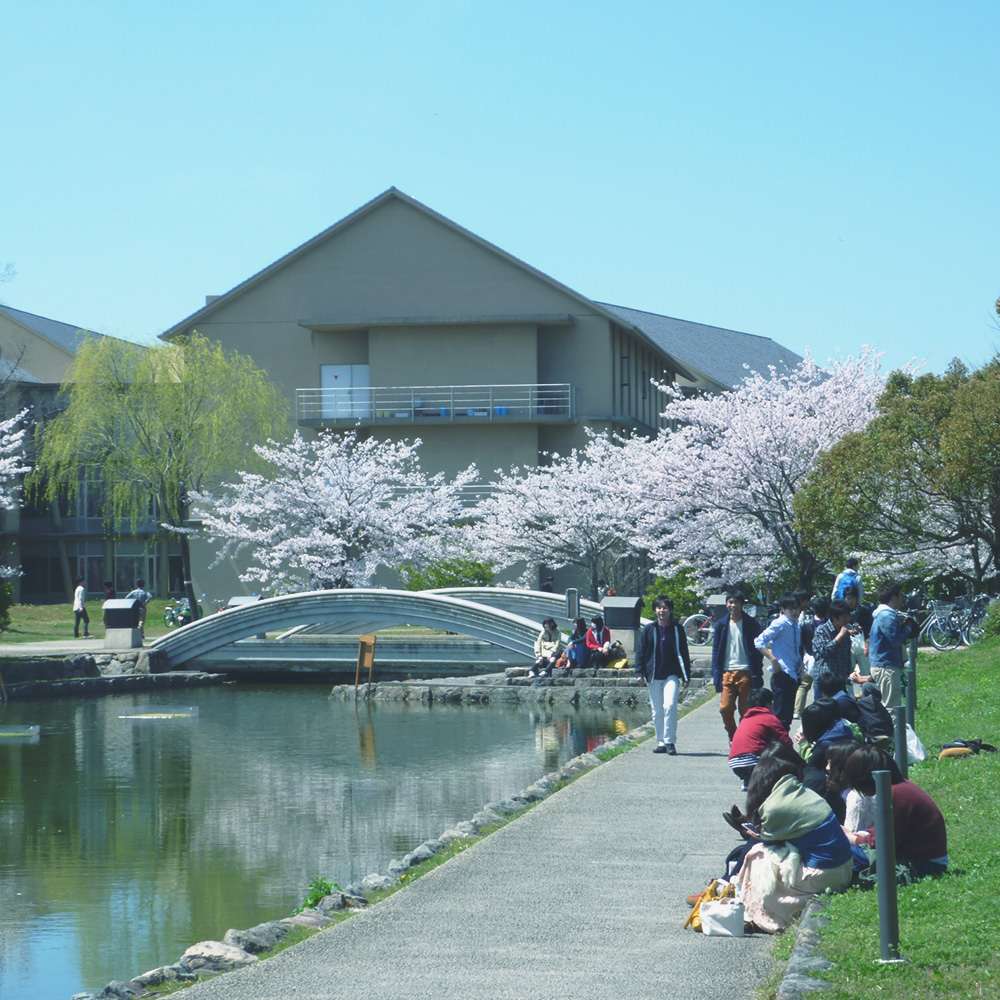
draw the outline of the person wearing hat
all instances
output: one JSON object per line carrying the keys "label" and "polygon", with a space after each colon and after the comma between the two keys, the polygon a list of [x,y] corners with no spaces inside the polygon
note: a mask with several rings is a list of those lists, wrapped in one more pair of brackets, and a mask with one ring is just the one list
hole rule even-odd
{"label": "person wearing hat", "polygon": [[586,644],[589,655],[589,663],[594,666],[601,667],[605,666],[611,659],[611,632],[605,625],[602,615],[597,615],[592,619],[591,626],[586,635]]}
{"label": "person wearing hat", "polygon": [[676,755],[677,706],[681,685],[686,690],[690,683],[691,665],[685,633],[680,624],[672,619],[673,602],[669,597],[660,596],[654,602],[656,620],[642,628],[635,659],[636,676],[646,684],[650,700],[657,744],[653,752]]}
{"label": "person wearing hat", "polygon": [[528,677],[549,676],[565,647],[556,622],[553,618],[549,617],[542,622],[542,629],[535,641],[534,648],[536,660],[529,673]]}

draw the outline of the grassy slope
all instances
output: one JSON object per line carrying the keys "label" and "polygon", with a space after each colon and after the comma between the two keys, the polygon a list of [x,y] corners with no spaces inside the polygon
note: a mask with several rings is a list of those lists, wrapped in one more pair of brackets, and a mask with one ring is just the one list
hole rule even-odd
{"label": "grassy slope", "polygon": [[880,944],[876,893],[853,891],[830,899],[826,911],[831,923],[824,933],[820,952],[836,965],[822,976],[835,986],[821,995],[828,1000],[853,1000],[875,996],[889,1000],[939,1000],[943,998],[1000,998],[1000,907],[996,904],[1000,881],[1000,852],[997,841],[1000,826],[1000,754],[984,753],[976,757],[936,760],[941,745],[957,738],[980,738],[995,745],[1000,744],[1000,707],[996,695],[1000,641],[990,641],[972,648],[918,659],[918,696],[915,728],[932,759],[910,769],[909,777],[929,791],[944,813],[948,830],[950,874],[899,889],[900,946],[906,965],[879,965]]}

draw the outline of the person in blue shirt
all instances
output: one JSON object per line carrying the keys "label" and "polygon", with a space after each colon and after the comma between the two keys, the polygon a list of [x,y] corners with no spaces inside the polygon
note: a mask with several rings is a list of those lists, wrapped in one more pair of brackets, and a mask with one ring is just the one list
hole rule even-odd
{"label": "person in blue shirt", "polygon": [[780,616],[754,639],[754,645],[770,663],[771,677],[771,689],[774,695],[773,711],[786,728],[790,727],[794,712],[794,704],[802,663],[803,646],[799,622],[800,604],[794,595],[788,594],[779,601]]}
{"label": "person in blue shirt", "polygon": [[877,593],[879,603],[874,612],[870,636],[869,655],[871,664],[869,677],[861,677],[856,671],[855,678],[860,684],[869,679],[878,685],[881,692],[883,704],[895,720],[895,713],[901,707],[903,659],[902,649],[913,634],[917,623],[907,615],[899,613],[903,602],[901,586],[897,581],[889,579],[879,587]]}

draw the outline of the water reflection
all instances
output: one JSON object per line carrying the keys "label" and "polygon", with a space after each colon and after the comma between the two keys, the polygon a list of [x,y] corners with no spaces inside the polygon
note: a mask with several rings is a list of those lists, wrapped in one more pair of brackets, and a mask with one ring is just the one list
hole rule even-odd
{"label": "water reflection", "polygon": [[69,702],[25,702],[6,705],[0,723],[41,725],[38,744],[0,746],[0,995],[6,1000],[64,996],[174,960],[192,943],[287,914],[300,903],[307,883],[318,874],[344,884],[385,868],[389,861],[473,813],[488,801],[514,793],[572,756],[645,719],[645,711],[615,717],[600,711],[483,706],[331,702],[324,687],[257,688],[227,687],[184,693],[200,713],[194,719],[119,720],[123,709],[177,702],[168,692]]}

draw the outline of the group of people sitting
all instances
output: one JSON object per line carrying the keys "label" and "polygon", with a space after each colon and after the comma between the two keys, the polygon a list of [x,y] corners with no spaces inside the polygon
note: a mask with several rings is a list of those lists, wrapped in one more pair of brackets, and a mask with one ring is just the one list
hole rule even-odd
{"label": "group of people sitting", "polygon": [[[868,639],[878,633],[878,622],[859,621],[856,571],[844,581],[849,601],[818,599],[808,605],[801,594],[782,599],[782,619],[765,629],[742,615],[743,595],[733,591],[726,602],[731,615],[716,625],[713,670],[717,690],[723,691],[721,712],[730,740],[729,764],[746,792],[745,810],[734,807],[725,817],[745,840],[727,859],[725,878],[737,884],[747,919],[759,930],[773,932],[788,926],[814,894],[841,890],[873,863],[875,771],[890,772],[896,856],[914,878],[943,873],[948,865],[945,821],[934,801],[921,787],[903,778],[892,756],[895,728],[882,698],[887,690],[895,694],[898,679],[878,682],[858,669],[857,656],[868,652]],[[898,611],[898,586],[881,587],[875,617]],[[771,690],[763,686],[763,657],[772,663]],[[813,613],[803,629],[797,619],[807,605]],[[896,628],[895,617],[881,623],[885,632]],[[802,723],[792,736],[792,722],[796,717]],[[896,651],[903,639],[892,633]],[[861,680],[859,697],[852,686]]]}
{"label": "group of people sitting", "polygon": [[610,631],[606,626],[601,615],[595,615],[588,629],[585,618],[579,617],[574,620],[572,633],[565,642],[555,620],[549,616],[542,623],[542,629],[534,643],[535,662],[529,671],[529,677],[550,677],[554,670],[607,666],[614,658],[616,653]]}
{"label": "group of people sitting", "polygon": [[[749,776],[745,809],[742,813],[735,807],[725,816],[745,841],[728,856],[724,877],[738,885],[746,920],[759,930],[772,933],[790,925],[812,896],[825,891],[843,891],[857,875],[871,868],[875,843],[874,819],[875,771],[890,772],[895,851],[897,863],[905,866],[913,877],[942,874],[948,867],[946,826],[942,813],[928,793],[918,785],[903,778],[892,757],[882,747],[850,737],[819,745],[802,741],[798,752],[779,722],[774,738],[761,750]],[[770,691],[754,691],[757,719],[769,711]]]}

